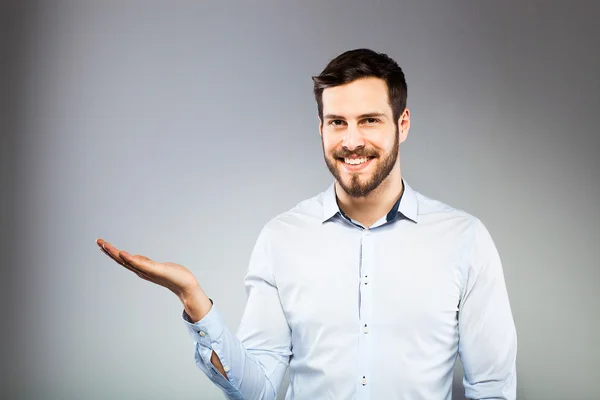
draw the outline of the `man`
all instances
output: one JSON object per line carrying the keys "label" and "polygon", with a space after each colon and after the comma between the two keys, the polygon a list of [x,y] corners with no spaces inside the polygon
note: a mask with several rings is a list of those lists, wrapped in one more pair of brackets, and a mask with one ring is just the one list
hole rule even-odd
{"label": "man", "polygon": [[402,69],[388,56],[365,49],[347,51],[331,61],[320,75],[313,78],[325,162],[336,181],[325,191],[271,220],[261,231],[252,254],[246,278],[247,304],[236,336],[224,325],[224,320],[188,269],[176,264],[155,262],[143,256],[132,256],[100,239],[96,242],[112,258],[141,277],[171,289],[183,302],[185,322],[195,343],[197,366],[231,399],[275,399],[286,370],[290,367],[290,384],[285,399],[450,399],[454,362],[459,353],[465,370],[464,383],[467,397],[477,399],[514,399],[516,395],[516,335],[499,256],[488,232],[478,218],[415,192],[401,176],[399,145],[406,139],[410,126],[410,114],[406,105],[407,87]]}

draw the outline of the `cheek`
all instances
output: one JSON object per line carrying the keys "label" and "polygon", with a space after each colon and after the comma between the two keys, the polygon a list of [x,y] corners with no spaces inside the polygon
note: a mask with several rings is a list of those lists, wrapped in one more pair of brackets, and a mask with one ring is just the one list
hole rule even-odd
{"label": "cheek", "polygon": [[394,148],[395,142],[395,137],[391,137],[378,141],[377,143],[373,143],[373,144],[379,151],[387,153],[391,152]]}
{"label": "cheek", "polygon": [[322,144],[325,154],[330,155],[336,148],[340,147],[338,143],[331,140],[325,137],[323,137]]}

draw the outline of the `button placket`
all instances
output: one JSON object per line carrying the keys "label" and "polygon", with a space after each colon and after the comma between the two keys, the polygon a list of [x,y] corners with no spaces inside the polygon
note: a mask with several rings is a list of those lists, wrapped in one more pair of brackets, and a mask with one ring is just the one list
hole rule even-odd
{"label": "button placket", "polygon": [[361,232],[360,271],[360,277],[361,283],[359,286],[360,293],[359,326],[359,375],[359,382],[357,395],[357,399],[364,400],[370,399],[370,392],[367,386],[368,378],[371,371],[371,364],[372,342],[370,332],[372,296],[372,289],[369,283],[374,261],[373,242],[374,237],[373,233],[370,229],[366,228]]}

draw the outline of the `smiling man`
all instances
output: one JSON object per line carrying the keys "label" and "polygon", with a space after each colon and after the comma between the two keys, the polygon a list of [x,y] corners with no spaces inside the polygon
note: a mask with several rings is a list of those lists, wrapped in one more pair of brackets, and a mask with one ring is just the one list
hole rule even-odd
{"label": "smiling man", "polygon": [[[406,98],[406,84],[394,93],[400,98],[390,101],[386,81],[378,77],[368,76],[335,85],[327,80],[332,78],[324,72],[321,77],[314,77],[320,122],[320,130],[325,161],[336,182],[336,195],[341,208],[358,215],[356,219],[368,227],[390,206],[395,203],[400,195],[402,188],[399,158],[399,143],[405,140],[410,126],[409,111],[405,106]],[[392,109],[390,102],[395,105],[396,110]],[[326,114],[322,115],[325,103]],[[347,57],[355,53],[346,53]],[[358,218],[364,214],[364,219]]]}
{"label": "smiling man", "polygon": [[333,59],[319,76],[313,77],[324,159],[335,180],[328,189],[269,221],[259,235],[251,257],[246,278],[247,304],[236,336],[225,324],[222,316],[188,269],[174,263],[159,263],[139,255],[133,256],[100,239],[96,242],[110,257],[142,278],[171,289],[180,299],[184,308],[183,318],[195,345],[195,364],[231,399],[275,399],[288,366],[291,380],[285,399],[427,399],[451,399],[454,360],[460,355],[465,371],[464,382],[467,397],[475,399],[515,399],[517,339],[498,252],[487,229],[478,218],[419,193],[401,176],[400,145],[408,136],[411,115],[406,107],[407,87],[402,69],[388,56],[365,49],[351,50]]}

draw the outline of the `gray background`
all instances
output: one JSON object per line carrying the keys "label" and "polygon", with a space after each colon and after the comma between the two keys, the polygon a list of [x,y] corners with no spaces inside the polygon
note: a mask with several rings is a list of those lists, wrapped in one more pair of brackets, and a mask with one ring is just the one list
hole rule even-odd
{"label": "gray background", "polygon": [[[221,2],[115,1],[12,2],[2,4],[2,170],[3,334],[2,397],[13,399],[221,399],[220,393],[194,364],[192,343],[181,320],[181,305],[172,293],[141,280],[104,257],[93,242],[100,236],[131,252],[187,265],[223,312],[230,327],[236,329],[245,303],[243,280],[250,252],[260,228],[272,217],[326,188],[332,179],[323,163],[310,76],[318,73],[332,57],[350,48],[368,47],[387,53],[399,62],[407,76],[412,128],[401,150],[404,177],[417,191],[478,216],[490,230],[501,255],[519,337],[518,369],[519,399],[599,399],[600,168],[598,135],[600,98],[600,16],[598,2],[502,1],[385,1]],[[458,368],[455,398],[463,398]]]}

